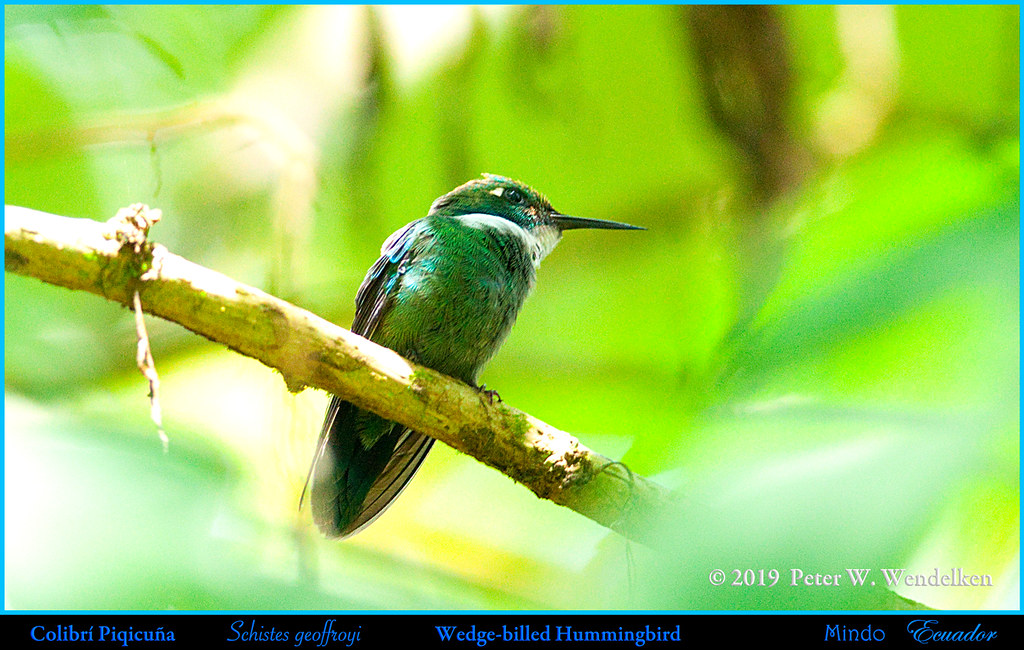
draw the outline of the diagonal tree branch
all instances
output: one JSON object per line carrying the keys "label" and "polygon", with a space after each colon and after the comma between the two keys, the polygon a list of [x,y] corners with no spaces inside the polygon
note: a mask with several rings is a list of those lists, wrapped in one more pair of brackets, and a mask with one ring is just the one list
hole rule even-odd
{"label": "diagonal tree branch", "polygon": [[176,323],[279,371],[292,392],[310,386],[334,393],[355,404],[435,438],[495,468],[532,490],[536,495],[569,508],[635,541],[656,545],[656,523],[678,506],[667,489],[631,472],[626,466],[589,450],[574,437],[501,402],[492,404],[486,395],[461,382],[411,362],[389,350],[284,301],[170,253],[165,247],[145,241],[147,208],[138,205],[123,213],[134,217],[105,223],[64,217],[13,206],[5,206],[5,270],[71,289],[84,290],[130,307],[137,289],[144,311]]}

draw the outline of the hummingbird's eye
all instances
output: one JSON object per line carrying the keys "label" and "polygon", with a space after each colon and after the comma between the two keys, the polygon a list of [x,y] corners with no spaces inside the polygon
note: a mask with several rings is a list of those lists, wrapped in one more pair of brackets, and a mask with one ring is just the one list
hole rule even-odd
{"label": "hummingbird's eye", "polygon": [[518,190],[514,188],[506,188],[502,196],[511,203],[515,205],[521,204],[525,202],[525,198],[522,193]]}

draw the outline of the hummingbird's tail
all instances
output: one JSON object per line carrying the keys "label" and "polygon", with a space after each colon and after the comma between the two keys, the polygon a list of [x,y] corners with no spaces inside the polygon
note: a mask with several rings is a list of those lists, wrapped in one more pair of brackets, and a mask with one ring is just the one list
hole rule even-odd
{"label": "hummingbird's tail", "polygon": [[397,498],[416,472],[435,440],[363,410],[334,396],[327,411],[309,481],[313,519],[320,530],[329,537],[340,538],[350,536],[371,523]]}

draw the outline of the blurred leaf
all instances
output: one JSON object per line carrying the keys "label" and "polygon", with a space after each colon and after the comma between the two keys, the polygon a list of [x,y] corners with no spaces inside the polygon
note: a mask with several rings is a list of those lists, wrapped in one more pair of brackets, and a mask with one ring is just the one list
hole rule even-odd
{"label": "blurred leaf", "polygon": [[1019,117],[1019,7],[1012,5],[976,7],[969,11],[954,6],[897,7],[896,12],[901,39],[901,83],[908,108],[933,111],[947,119],[964,120],[971,126],[984,126],[991,120],[1016,123]]}

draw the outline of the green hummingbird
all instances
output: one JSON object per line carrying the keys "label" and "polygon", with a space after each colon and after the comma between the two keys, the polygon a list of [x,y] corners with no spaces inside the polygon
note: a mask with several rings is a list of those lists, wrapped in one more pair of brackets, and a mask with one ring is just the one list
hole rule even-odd
{"label": "green hummingbird", "polygon": [[[483,178],[471,180],[435,200],[427,215],[394,232],[383,244],[380,257],[370,269],[358,291],[352,331],[393,350],[411,360],[479,388],[477,376],[505,340],[535,280],[539,263],[556,246],[564,230],[588,228],[644,230],[624,223],[564,215],[553,209],[547,198],[529,186],[502,176],[483,174]],[[345,538],[372,523],[399,495],[421,465],[434,440],[333,396],[326,413],[310,473],[312,514],[317,527],[328,537]]]}

